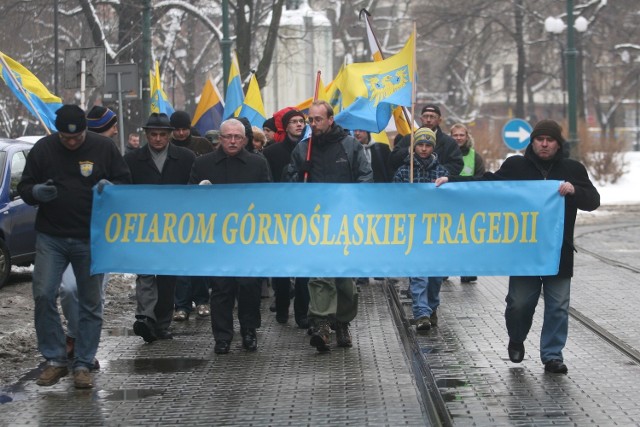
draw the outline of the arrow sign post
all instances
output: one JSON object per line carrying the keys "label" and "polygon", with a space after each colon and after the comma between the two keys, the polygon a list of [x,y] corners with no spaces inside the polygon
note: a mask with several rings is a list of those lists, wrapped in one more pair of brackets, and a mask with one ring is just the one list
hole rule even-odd
{"label": "arrow sign post", "polygon": [[521,119],[513,119],[504,124],[502,135],[504,142],[508,148],[516,151],[523,150],[529,143],[529,138],[532,131],[531,125],[527,122]]}

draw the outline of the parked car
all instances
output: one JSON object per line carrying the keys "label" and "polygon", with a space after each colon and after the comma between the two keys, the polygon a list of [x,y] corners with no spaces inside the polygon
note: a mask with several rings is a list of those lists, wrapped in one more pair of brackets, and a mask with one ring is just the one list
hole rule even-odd
{"label": "parked car", "polygon": [[37,208],[24,203],[17,191],[17,186],[22,176],[29,150],[33,147],[33,143],[9,139],[0,138],[0,171],[2,180],[0,184],[0,288],[6,284],[10,274],[12,266],[27,266],[33,263],[35,256],[35,231],[34,226]]}

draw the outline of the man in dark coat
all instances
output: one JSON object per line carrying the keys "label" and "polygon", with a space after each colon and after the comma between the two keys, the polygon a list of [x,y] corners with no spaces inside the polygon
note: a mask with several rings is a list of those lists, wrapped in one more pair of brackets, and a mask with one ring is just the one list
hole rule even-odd
{"label": "man in dark coat", "polygon": [[[260,278],[250,277],[212,277],[211,282],[211,313],[212,330],[215,341],[214,352],[218,354],[227,354],[230,350],[230,344],[233,337],[233,313],[236,297],[238,301],[238,316],[243,347],[248,351],[257,351],[257,338],[256,329],[260,327],[261,320],[260,313],[261,285]],[[191,172],[190,183],[199,185],[270,182],[270,174],[267,162],[263,157],[245,150],[247,139],[243,123],[236,119],[228,119],[220,125],[220,146],[216,151],[197,158]]]}
{"label": "man in dark coat", "polygon": [[[546,372],[566,374],[569,368],[563,363],[562,351],[568,337],[568,312],[570,300],[570,287],[573,274],[574,230],[577,210],[593,211],[600,206],[600,196],[590,180],[584,165],[574,160],[564,158],[563,153],[564,140],[561,127],[554,120],[542,120],[536,124],[530,136],[530,143],[526,149],[524,156],[513,156],[508,158],[495,173],[486,172],[481,179],[488,180],[560,180],[559,193],[565,201],[563,240],[559,264],[558,274],[551,276],[513,276],[509,278],[509,289],[506,299],[507,305],[505,313],[506,324],[509,336],[508,352],[511,362],[519,363],[523,360],[525,352],[524,343],[532,325],[533,317],[541,292],[544,288],[544,316],[540,346],[540,357]],[[472,177],[451,177],[436,180],[438,186],[448,180],[457,181],[473,179]]]}
{"label": "man in dark coat", "polygon": [[[436,105],[432,104],[428,104],[423,107],[421,117],[422,127],[428,127],[436,133],[436,148],[434,152],[438,157],[439,163],[448,170],[450,175],[459,175],[464,166],[462,153],[454,139],[450,136],[444,133],[440,127],[442,120],[441,109]],[[410,139],[410,135],[406,135],[395,145],[390,157],[391,176],[393,176],[399,167],[403,165],[405,159],[409,153]]]}
{"label": "man in dark coat", "polygon": [[[163,113],[152,113],[144,127],[148,143],[144,146],[126,154],[124,158],[131,172],[133,184],[188,184],[190,172],[195,159],[195,154],[187,148],[179,147],[170,142],[172,127],[168,116]],[[172,339],[172,335],[169,331],[173,313],[176,276],[150,275],[140,275],[136,277],[136,297],[137,301],[136,320],[133,327],[135,334],[142,337],[145,342],[152,342],[158,339]]]}
{"label": "man in dark coat", "polygon": [[[284,138],[281,142],[273,143],[262,151],[269,164],[273,182],[286,181],[286,168],[290,161],[292,151],[304,135],[306,124],[304,114],[300,111],[290,106],[280,110],[274,114],[274,127],[280,125],[284,132]],[[276,317],[277,323],[287,323],[289,318],[291,278],[285,277],[273,277],[271,281],[274,291]],[[308,278],[294,278],[294,316],[298,327],[305,329],[309,327],[308,317],[309,293],[307,284]]]}
{"label": "man in dark coat", "polygon": [[374,182],[378,183],[383,182],[391,182],[394,176],[389,174],[389,164],[390,150],[388,144],[373,141],[371,137],[371,133],[365,130],[358,130],[353,131],[354,136],[363,146],[365,154],[371,165]]}
{"label": "man in dark coat", "polygon": [[171,135],[171,141],[175,146],[187,148],[199,156],[214,151],[214,146],[209,141],[209,140],[203,137],[192,135],[191,126],[191,117],[186,111],[175,111],[170,118],[170,123],[173,128]]}
{"label": "man in dark coat", "polygon": [[78,286],[78,331],[73,359],[74,384],[76,388],[93,388],[93,381],[89,372],[93,368],[95,356],[99,345],[103,319],[102,274],[90,275],[91,252],[89,238],[94,186],[102,187],[106,184],[126,184],[131,182],[130,173],[118,150],[109,138],[87,131],[87,121],[84,111],[76,105],[65,105],[56,111],[56,126],[59,131],[39,140],[29,152],[23,174],[17,188],[25,203],[39,206],[35,224],[37,234],[35,266],[33,272],[33,295],[35,306],[35,327],[39,350],[48,363],[36,382],[41,386],[51,386],[68,374],[68,359],[64,333],[57,305],[58,294],[63,273],[69,264],[73,266]]}

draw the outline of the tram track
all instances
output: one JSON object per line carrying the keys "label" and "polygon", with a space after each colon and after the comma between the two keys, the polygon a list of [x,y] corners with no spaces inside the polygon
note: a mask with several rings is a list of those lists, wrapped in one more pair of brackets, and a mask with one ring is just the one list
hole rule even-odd
{"label": "tram track", "polygon": [[[573,307],[569,307],[569,313],[570,317],[577,321],[593,333],[608,343],[637,364],[640,364],[640,351],[629,345],[624,341],[608,330],[602,327],[591,318]],[[619,268],[636,273],[640,273],[640,268],[620,261],[586,248],[580,245],[576,245],[576,249],[580,252],[587,254],[607,265],[612,267]],[[595,227],[593,230],[585,231],[579,234],[578,238],[582,238],[591,235],[611,231],[617,231],[640,227],[640,222],[631,222],[627,223],[607,226]]]}

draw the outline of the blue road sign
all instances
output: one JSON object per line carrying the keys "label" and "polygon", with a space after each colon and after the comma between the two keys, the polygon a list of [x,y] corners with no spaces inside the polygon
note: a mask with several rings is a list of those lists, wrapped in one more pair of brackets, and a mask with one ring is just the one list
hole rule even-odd
{"label": "blue road sign", "polygon": [[529,138],[532,131],[532,126],[527,122],[521,119],[512,119],[504,125],[502,134],[503,140],[507,147],[513,150],[523,150],[529,143]]}

